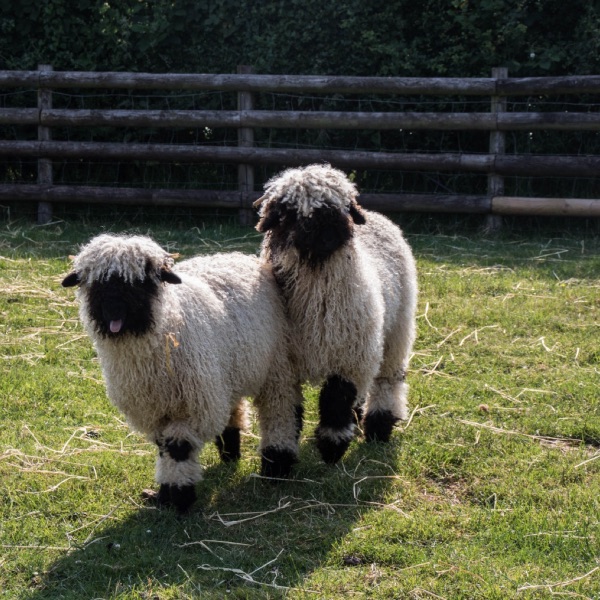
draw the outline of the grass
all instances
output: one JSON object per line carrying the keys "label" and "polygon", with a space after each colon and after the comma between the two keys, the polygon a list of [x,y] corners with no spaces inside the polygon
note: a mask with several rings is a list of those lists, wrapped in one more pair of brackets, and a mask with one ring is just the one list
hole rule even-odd
{"label": "grass", "polygon": [[[600,350],[598,346],[600,295],[600,240],[592,233],[556,235],[542,231],[488,237],[470,230],[467,235],[421,234],[413,227],[408,236],[418,261],[420,282],[419,333],[409,373],[411,420],[399,426],[388,446],[354,441],[342,464],[332,468],[320,462],[311,437],[317,420],[314,388],[306,388],[307,419],[294,480],[275,484],[260,479],[255,428],[243,438],[243,460],[235,466],[220,464],[214,446],[206,447],[201,458],[206,469],[195,511],[185,518],[144,506],[139,492],[153,485],[154,449],[125,426],[122,416],[107,401],[94,351],[78,323],[73,293],[60,287],[60,278],[68,271],[68,255],[102,228],[93,224],[59,223],[40,228],[13,222],[0,230],[0,481],[0,598],[162,600],[196,598],[504,598],[600,598]],[[136,229],[183,255],[232,249],[255,252],[261,239],[250,230],[206,224],[196,228],[160,225]]]}

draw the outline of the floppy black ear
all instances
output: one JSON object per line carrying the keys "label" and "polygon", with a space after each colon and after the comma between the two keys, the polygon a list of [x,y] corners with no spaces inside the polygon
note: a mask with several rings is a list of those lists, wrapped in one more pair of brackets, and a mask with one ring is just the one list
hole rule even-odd
{"label": "floppy black ear", "polygon": [[72,287],[77,285],[80,283],[80,279],[78,273],[76,272],[72,272],[63,279],[62,284],[63,287]]}
{"label": "floppy black ear", "polygon": [[280,223],[282,215],[282,211],[276,206],[267,208],[266,212],[259,221],[256,227],[258,232],[265,233]]}
{"label": "floppy black ear", "polygon": [[159,278],[162,282],[174,284],[181,284],[182,282],[179,276],[174,273],[169,269],[162,267],[159,272]]}
{"label": "floppy black ear", "polygon": [[366,218],[364,213],[356,202],[351,202],[349,212],[355,224],[361,225],[366,223]]}

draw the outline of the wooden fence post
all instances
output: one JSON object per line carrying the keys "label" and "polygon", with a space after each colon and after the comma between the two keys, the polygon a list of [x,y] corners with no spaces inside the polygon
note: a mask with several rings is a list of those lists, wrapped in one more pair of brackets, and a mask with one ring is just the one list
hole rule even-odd
{"label": "wooden fence post", "polygon": [[[239,221],[241,225],[252,225],[254,218],[254,213],[251,204],[251,198],[250,194],[254,191],[254,169],[253,165],[247,164],[238,164],[238,187],[241,197],[241,206],[239,212]],[[246,127],[240,127],[238,130],[238,147],[254,147],[254,129]],[[254,106],[254,98],[252,92],[238,92],[238,111],[245,111],[253,110]],[[254,73],[254,67],[240,64],[237,68],[237,74],[250,74]]]}
{"label": "wooden fence post", "polygon": [[[490,131],[489,152],[496,157],[505,153],[506,145],[504,132],[497,129]],[[492,172],[488,176],[488,194],[490,198],[490,205],[494,196],[500,196],[504,195],[504,178],[496,173]],[[491,114],[497,114],[506,111],[507,105],[507,100],[505,96],[492,96],[491,101]],[[489,214],[486,219],[486,230],[492,232],[500,230],[502,226],[502,217],[495,214]],[[496,79],[504,79],[508,77],[508,69],[504,67],[492,68],[492,77]]]}
{"label": "wooden fence post", "polygon": [[[53,181],[53,176],[52,163],[51,159],[41,158],[38,161],[38,173],[37,182],[41,185],[52,185]],[[52,108],[52,91],[44,88],[38,88],[38,110],[41,114],[42,109],[43,110]],[[38,207],[37,220],[38,224],[45,224],[51,221],[52,217],[52,205],[48,202],[39,202]],[[51,141],[51,128],[38,125],[38,141]],[[38,71],[43,72],[52,71],[53,67],[50,65],[39,64]]]}

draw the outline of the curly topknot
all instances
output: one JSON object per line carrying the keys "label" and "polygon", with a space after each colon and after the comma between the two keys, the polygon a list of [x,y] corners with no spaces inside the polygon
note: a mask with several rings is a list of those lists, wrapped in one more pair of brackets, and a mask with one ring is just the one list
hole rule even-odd
{"label": "curly topknot", "polygon": [[356,201],[358,191],[354,183],[350,181],[345,173],[326,164],[315,164],[304,167],[289,169],[269,180],[264,187],[265,193],[255,205],[260,206],[260,216],[264,215],[267,206],[272,202],[278,201],[295,209],[302,217],[309,217],[315,209],[326,205],[346,213],[350,210],[351,204]]}
{"label": "curly topknot", "polygon": [[155,274],[157,278],[160,270],[164,268],[170,269],[174,263],[173,257],[147,236],[123,236],[112,234],[101,234],[85,245],[74,259],[73,268],[77,272],[82,283],[88,283],[107,280],[113,275],[118,275],[129,283],[142,280]]}

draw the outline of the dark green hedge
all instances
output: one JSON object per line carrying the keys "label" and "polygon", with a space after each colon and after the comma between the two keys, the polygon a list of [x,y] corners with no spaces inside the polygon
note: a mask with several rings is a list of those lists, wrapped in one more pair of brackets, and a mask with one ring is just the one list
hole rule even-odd
{"label": "dark green hedge", "polygon": [[0,69],[35,69],[38,63],[49,63],[59,70],[107,70],[165,72],[234,72],[238,64],[253,64],[259,73],[318,74],[403,76],[488,76],[493,66],[507,66],[511,76],[597,74],[600,70],[600,10],[597,3],[586,0],[391,0],[273,0],[41,0],[0,0]]}

